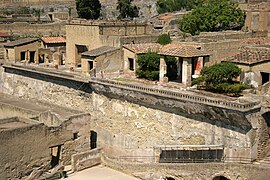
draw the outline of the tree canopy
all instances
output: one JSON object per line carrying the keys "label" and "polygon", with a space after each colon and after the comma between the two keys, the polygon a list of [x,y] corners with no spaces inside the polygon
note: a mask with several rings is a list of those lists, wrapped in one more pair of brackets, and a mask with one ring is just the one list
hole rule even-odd
{"label": "tree canopy", "polygon": [[80,18],[91,19],[98,19],[100,15],[101,5],[101,4],[99,0],[76,0],[76,7],[78,15]]}
{"label": "tree canopy", "polygon": [[127,18],[131,18],[138,17],[139,13],[139,8],[137,6],[133,5],[132,6],[132,1],[134,0],[118,0],[117,5],[117,10],[119,10],[120,14],[118,17],[120,19]]}
{"label": "tree canopy", "polygon": [[162,13],[169,12],[177,11],[183,9],[190,10],[197,6],[201,5],[204,0],[158,0],[157,3],[157,7],[158,13]]}
{"label": "tree canopy", "polygon": [[205,0],[205,2],[200,6],[195,7],[192,11],[184,16],[182,20],[180,20],[179,25],[180,29],[184,32],[189,33],[193,35],[197,35],[201,32],[207,32],[224,30],[235,29],[240,29],[244,24],[245,17],[244,16],[244,12],[239,8],[237,4],[233,3],[232,0]]}

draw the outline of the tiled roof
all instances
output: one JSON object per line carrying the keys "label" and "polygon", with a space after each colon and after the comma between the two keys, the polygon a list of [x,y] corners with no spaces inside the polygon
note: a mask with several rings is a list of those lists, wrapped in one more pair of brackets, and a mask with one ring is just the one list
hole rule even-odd
{"label": "tiled roof", "polygon": [[268,61],[270,60],[270,50],[254,51],[250,51],[246,50],[246,51],[241,52],[238,54],[231,57],[229,57],[223,60],[223,61],[227,61],[232,62],[244,64],[249,64],[249,65],[261,62]]}
{"label": "tiled roof", "polygon": [[36,38],[26,38],[24,39],[20,39],[15,41],[11,41],[4,44],[5,47],[11,47],[18,46],[30,43],[37,41],[39,40]]}
{"label": "tiled roof", "polygon": [[139,44],[127,44],[123,45],[123,47],[137,54],[141,54],[149,52],[159,52],[162,46],[163,45],[161,45],[157,43],[143,43]]}
{"label": "tiled roof", "polygon": [[165,15],[158,18],[160,20],[165,20],[169,19],[173,17],[172,15]]}
{"label": "tiled roof", "polygon": [[89,51],[83,52],[82,55],[88,56],[95,57],[111,52],[112,52],[119,49],[119,48],[107,46],[103,46]]}
{"label": "tiled roof", "polygon": [[46,43],[48,44],[53,43],[66,43],[66,39],[63,37],[42,37],[41,40]]}
{"label": "tiled roof", "polygon": [[270,42],[270,38],[260,37],[262,38],[249,38],[241,40],[242,45],[266,45],[268,44],[269,46]]}
{"label": "tiled roof", "polygon": [[8,34],[3,32],[0,32],[0,37],[9,37],[12,36]]}
{"label": "tiled roof", "polygon": [[196,46],[187,45],[169,44],[170,45],[165,45],[162,49],[162,51],[158,54],[163,55],[179,57],[187,57],[185,58],[194,57],[198,57],[210,55],[206,53],[196,48],[199,48]]}

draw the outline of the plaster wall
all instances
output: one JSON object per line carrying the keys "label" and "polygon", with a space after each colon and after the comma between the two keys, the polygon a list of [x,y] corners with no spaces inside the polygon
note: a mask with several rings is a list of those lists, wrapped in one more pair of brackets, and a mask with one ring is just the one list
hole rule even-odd
{"label": "plaster wall", "polygon": [[137,57],[136,53],[133,52],[125,48],[123,48],[124,54],[123,52],[124,56],[123,58],[124,62],[124,72],[128,72],[132,71],[128,68],[130,68],[130,64],[129,59],[130,58],[134,60],[134,70],[135,72],[138,67],[137,61]]}
{"label": "plaster wall", "polygon": [[[33,51],[35,52],[34,60],[36,64],[38,61],[38,51],[39,45],[40,45],[38,41],[24,45],[20,46],[16,46],[14,47],[15,57],[15,62],[21,61],[21,55],[20,53],[24,51],[26,52],[25,57],[26,55],[25,59],[27,60],[30,60],[30,52]],[[10,57],[9,59],[11,59]]]}

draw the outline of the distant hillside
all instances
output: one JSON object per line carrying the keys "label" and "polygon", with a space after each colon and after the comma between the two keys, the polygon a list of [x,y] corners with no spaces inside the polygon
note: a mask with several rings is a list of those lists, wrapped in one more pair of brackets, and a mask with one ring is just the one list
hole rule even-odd
{"label": "distant hillside", "polygon": [[[75,9],[75,0],[16,0],[16,2],[13,1],[15,0],[2,0],[0,8],[4,9],[9,8],[15,8],[19,6],[23,6],[35,8],[43,8],[45,12],[49,11],[52,7],[55,11],[67,11],[68,6],[69,7],[73,7],[74,11]],[[140,9],[140,17],[143,18],[147,18],[147,19],[157,14],[156,7],[156,1],[158,0],[134,0],[134,4],[138,6]],[[118,15],[118,10],[116,10],[117,2],[117,0],[100,0],[100,1],[102,5],[102,14],[105,19],[115,19]]]}

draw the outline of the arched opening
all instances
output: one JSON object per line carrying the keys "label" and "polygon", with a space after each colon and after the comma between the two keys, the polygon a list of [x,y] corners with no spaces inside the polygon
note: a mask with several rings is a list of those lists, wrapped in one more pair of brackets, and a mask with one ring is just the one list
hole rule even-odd
{"label": "arched opening", "polygon": [[212,179],[214,180],[229,180],[229,179],[223,176],[217,176]]}

